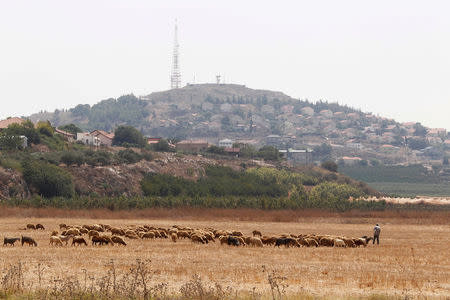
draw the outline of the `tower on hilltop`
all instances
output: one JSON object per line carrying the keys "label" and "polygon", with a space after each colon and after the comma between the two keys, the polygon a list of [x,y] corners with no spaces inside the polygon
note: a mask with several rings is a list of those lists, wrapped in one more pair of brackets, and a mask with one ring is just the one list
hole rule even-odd
{"label": "tower on hilltop", "polygon": [[181,87],[181,76],[179,66],[179,52],[178,35],[177,20],[175,20],[175,21],[174,42],[172,62],[171,81],[171,89],[176,89]]}

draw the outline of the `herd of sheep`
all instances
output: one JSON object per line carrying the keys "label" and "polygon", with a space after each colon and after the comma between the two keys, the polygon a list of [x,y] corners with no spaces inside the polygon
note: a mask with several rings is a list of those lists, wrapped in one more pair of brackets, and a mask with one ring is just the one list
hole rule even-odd
{"label": "herd of sheep", "polygon": [[[59,230],[52,230],[49,240],[50,245],[58,246],[68,245],[71,240],[71,246],[79,246],[83,245],[87,246],[89,241],[93,246],[112,245],[120,245],[127,246],[126,239],[169,239],[173,242],[182,239],[190,239],[193,243],[206,244],[218,240],[221,245],[264,247],[262,246],[289,247],[317,247],[321,246],[332,247],[358,247],[362,246],[366,247],[368,242],[373,238],[365,236],[358,238],[339,236],[308,234],[285,234],[278,236],[263,236],[260,231],[254,230],[251,235],[246,236],[240,231],[223,230],[211,228],[197,229],[175,225],[169,228],[156,227],[147,225],[132,225],[124,227],[116,227],[105,224],[83,225],[73,225],[59,224]],[[14,246],[15,242],[20,240],[22,245],[37,246],[36,241],[31,237],[23,236],[21,237],[4,237],[4,246],[10,245]],[[46,230],[42,224],[27,224],[26,229],[36,229]]]}

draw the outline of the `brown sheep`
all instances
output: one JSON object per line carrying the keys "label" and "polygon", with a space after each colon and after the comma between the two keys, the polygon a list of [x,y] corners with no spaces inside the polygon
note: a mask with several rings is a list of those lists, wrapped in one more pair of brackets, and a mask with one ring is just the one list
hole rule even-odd
{"label": "brown sheep", "polygon": [[133,233],[129,233],[125,234],[125,238],[126,237],[130,239],[138,239],[140,238],[136,233],[132,232]]}
{"label": "brown sheep", "polygon": [[59,226],[60,230],[65,229],[67,229],[67,225],[63,223],[59,224]]}
{"label": "brown sheep", "polygon": [[362,245],[365,247],[367,247],[367,244],[365,239],[363,238],[357,238],[353,239],[354,244],[355,242],[355,247],[358,247]]}
{"label": "brown sheep", "polygon": [[177,235],[174,231],[171,235],[171,239],[174,243],[175,242],[177,241]]}
{"label": "brown sheep", "polygon": [[332,238],[328,237],[322,237],[319,242],[320,247],[321,246],[325,246],[332,247],[334,244],[334,240]]}
{"label": "brown sheep", "polygon": [[90,230],[88,233],[88,237],[91,238],[94,236],[98,236],[100,235],[98,231],[94,230]]}
{"label": "brown sheep", "polygon": [[111,238],[112,242],[114,242],[116,244],[122,245],[126,246],[127,245],[123,239],[122,237],[118,236],[112,236]]}
{"label": "brown sheep", "polygon": [[191,236],[191,241],[194,243],[199,243],[203,244],[208,243],[208,241],[202,237],[198,235],[195,234]]}
{"label": "brown sheep", "polygon": [[33,246],[37,247],[37,243],[36,242],[33,238],[25,236],[22,236],[21,239],[21,243],[23,247],[24,243],[28,244],[29,246]]}
{"label": "brown sheep", "polygon": [[318,241],[312,238],[307,238],[304,240],[308,243],[308,247],[319,247],[319,243],[317,242]]}
{"label": "brown sheep", "polygon": [[81,234],[88,234],[89,230],[85,228],[80,228],[79,230]]}
{"label": "brown sheep", "polygon": [[41,224],[37,223],[39,224],[36,224],[35,229],[38,229],[45,230],[45,227]]}
{"label": "brown sheep", "polygon": [[4,242],[3,246],[11,245],[14,246],[15,242],[20,240],[20,238],[10,238],[4,237]]}
{"label": "brown sheep", "polygon": [[252,232],[253,236],[258,236],[262,237],[262,235],[260,231],[256,230],[255,230]]}
{"label": "brown sheep", "polygon": [[111,233],[114,235],[123,235],[121,236],[125,235],[125,233],[122,229],[113,227],[111,228],[110,229]]}
{"label": "brown sheep", "polygon": [[231,235],[238,237],[244,236],[243,235],[243,233],[239,231],[233,231]]}
{"label": "brown sheep", "polygon": [[74,236],[72,242],[72,246],[76,245],[78,246],[84,244],[86,246],[87,246],[87,242],[86,241],[83,237],[79,236]]}
{"label": "brown sheep", "polygon": [[54,245],[58,246],[62,246],[63,245],[61,239],[57,236],[51,236],[50,238],[50,242],[49,244],[53,246]]}
{"label": "brown sheep", "polygon": [[354,243],[353,239],[349,238],[343,238],[343,240],[346,246],[349,247],[356,247],[355,243]]}
{"label": "brown sheep", "polygon": [[53,230],[51,234],[51,236],[56,236],[60,233],[56,230]]}
{"label": "brown sheep", "polygon": [[189,238],[189,233],[186,231],[178,231],[177,233],[177,237],[180,238],[184,238],[182,239],[186,238]]}
{"label": "brown sheep", "polygon": [[247,245],[243,238],[239,236],[240,237],[235,237],[239,242],[241,245],[246,246]]}
{"label": "brown sheep", "polygon": [[263,244],[260,238],[254,237],[250,237],[249,242],[246,241],[247,244],[258,247],[263,247]]}
{"label": "brown sheep", "polygon": [[143,239],[154,239],[155,237],[155,236],[154,232],[146,232],[148,233],[144,233],[141,237]]}
{"label": "brown sheep", "polygon": [[219,242],[220,240],[221,245],[224,244],[228,244],[228,236],[224,235],[223,235],[219,237]]}
{"label": "brown sheep", "polygon": [[33,224],[27,224],[26,227],[28,229],[34,229],[32,230],[36,229],[35,225]]}
{"label": "brown sheep", "polygon": [[274,245],[276,242],[277,238],[275,237],[262,237],[261,240],[263,243],[263,244],[268,245]]}
{"label": "brown sheep", "polygon": [[64,235],[68,235],[81,236],[81,232],[76,228],[71,228],[67,230]]}

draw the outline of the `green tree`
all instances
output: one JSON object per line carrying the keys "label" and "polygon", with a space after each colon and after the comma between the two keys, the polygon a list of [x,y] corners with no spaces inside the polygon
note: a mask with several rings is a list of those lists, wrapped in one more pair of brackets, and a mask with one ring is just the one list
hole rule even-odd
{"label": "green tree", "polygon": [[115,135],[113,141],[113,145],[128,145],[140,147],[145,147],[146,143],[145,139],[141,132],[140,132],[135,128],[131,126],[119,126],[115,131]]}
{"label": "green tree", "polygon": [[9,150],[22,149],[22,139],[18,136],[8,135],[4,133],[0,132],[0,150]]}
{"label": "green tree", "polygon": [[23,171],[23,176],[26,182],[37,190],[38,194],[44,197],[56,197],[54,196],[71,197],[74,195],[74,187],[70,173],[54,165],[39,161],[26,160],[22,163]]}
{"label": "green tree", "polygon": [[39,144],[40,142],[40,138],[38,133],[34,126],[34,124],[29,120],[28,120],[21,124],[13,124],[9,125],[7,129],[4,130],[5,134],[13,136],[18,136],[22,135],[27,137],[27,139],[28,143]]}
{"label": "green tree", "polygon": [[274,161],[279,160],[281,156],[278,149],[272,146],[262,146],[264,147],[260,148],[256,154],[259,157],[264,159],[265,160],[269,160]]}
{"label": "green tree", "polygon": [[54,132],[54,129],[49,121],[41,121],[39,122],[38,122],[36,127],[38,132],[43,135],[45,135],[49,137],[52,137]]}
{"label": "green tree", "polygon": [[71,133],[75,135],[78,133],[81,133],[82,131],[78,126],[72,123],[71,124],[67,124],[59,127],[57,127],[61,130]]}
{"label": "green tree", "polygon": [[416,123],[414,126],[415,132],[414,130],[414,135],[417,136],[422,136],[422,137],[426,135],[428,131],[426,127],[422,126],[421,123]]}

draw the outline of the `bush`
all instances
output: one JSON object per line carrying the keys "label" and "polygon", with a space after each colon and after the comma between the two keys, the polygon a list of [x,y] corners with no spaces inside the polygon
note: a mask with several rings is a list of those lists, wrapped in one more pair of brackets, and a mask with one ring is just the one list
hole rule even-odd
{"label": "bush", "polygon": [[155,151],[162,152],[173,152],[174,150],[170,145],[167,140],[163,139],[162,139],[157,143],[152,145],[153,150]]}
{"label": "bush", "polygon": [[112,155],[110,152],[104,151],[100,151],[86,150],[85,153],[86,159],[85,157],[85,162],[92,166],[99,165],[103,166],[112,164]]}
{"label": "bush", "polygon": [[120,159],[120,161],[126,163],[130,164],[139,162],[142,158],[142,156],[131,149],[127,149],[125,150],[120,150],[117,154]]}
{"label": "bush", "polygon": [[53,136],[54,130],[49,121],[43,122],[45,121],[41,121],[37,123],[37,126],[36,126],[39,133],[46,136],[51,137]]}
{"label": "bush", "polygon": [[84,156],[81,154],[82,153],[70,151],[72,152],[65,152],[61,157],[61,162],[69,166],[70,165],[77,164],[78,166],[82,165],[85,161],[85,160]]}
{"label": "bush", "polygon": [[79,127],[74,124],[71,123],[63,126],[57,127],[61,130],[71,133],[75,135],[78,133],[81,133],[82,131]]}
{"label": "bush", "polygon": [[26,160],[22,163],[23,171],[23,176],[26,182],[37,190],[38,194],[44,197],[52,197],[59,196],[71,198],[74,194],[74,187],[70,173],[54,165],[39,161]]}
{"label": "bush", "polygon": [[30,121],[28,120],[21,124],[13,124],[9,125],[7,129],[4,130],[5,134],[13,136],[18,136],[22,135],[27,137],[28,141],[28,144],[39,144],[40,142],[40,138],[38,133],[34,126],[34,124]]}
{"label": "bush", "polygon": [[323,162],[321,165],[321,167],[329,171],[333,172],[337,172],[338,170],[338,165],[333,161],[328,160],[328,161]]}
{"label": "bush", "polygon": [[278,149],[272,146],[265,146],[261,148],[260,148],[256,154],[256,156],[265,160],[269,160],[274,161],[281,159],[279,158],[281,157],[279,152]]}

